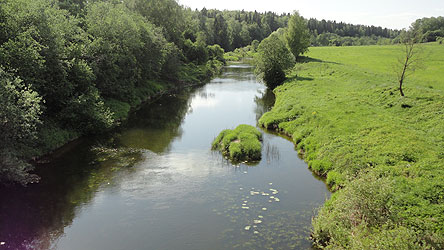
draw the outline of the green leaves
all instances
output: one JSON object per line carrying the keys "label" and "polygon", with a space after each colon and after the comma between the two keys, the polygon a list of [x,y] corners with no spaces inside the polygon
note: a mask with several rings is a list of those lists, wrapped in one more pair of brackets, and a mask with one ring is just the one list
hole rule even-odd
{"label": "green leaves", "polygon": [[278,32],[275,32],[261,42],[258,47],[258,56],[254,59],[256,59],[256,73],[264,80],[266,85],[271,88],[274,88],[280,84],[285,80],[285,70],[291,68],[294,64],[294,58],[286,46],[279,31],[282,31],[278,29]]}
{"label": "green leaves", "polygon": [[29,141],[33,141],[35,138],[37,127],[40,123],[40,116],[42,112],[40,108],[41,98],[33,89],[24,85],[20,78],[16,77],[11,74],[6,73],[0,64],[0,158],[0,182],[14,180],[24,183],[35,180],[35,177],[26,173],[31,166],[22,160],[23,156],[28,156],[29,145]]}
{"label": "green leaves", "polygon": [[288,46],[290,50],[294,56],[296,58],[301,55],[307,51],[310,44],[310,36],[306,21],[300,16],[298,12],[294,12],[289,21],[287,30],[285,34],[285,38]]}

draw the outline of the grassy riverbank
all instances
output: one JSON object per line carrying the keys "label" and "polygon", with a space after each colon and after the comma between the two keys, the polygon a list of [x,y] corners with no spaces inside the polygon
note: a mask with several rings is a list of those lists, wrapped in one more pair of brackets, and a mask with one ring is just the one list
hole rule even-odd
{"label": "grassy riverbank", "polygon": [[275,90],[277,100],[273,109],[262,117],[259,122],[264,127],[278,130],[291,136],[312,170],[326,179],[328,185],[336,191],[332,197],[320,210],[313,222],[314,228],[313,234],[316,244],[334,249],[348,248],[355,249],[440,249],[444,248],[444,73],[444,46],[435,43],[423,45],[424,67],[405,81],[405,97],[400,97],[393,67],[402,51],[400,46],[327,47],[311,48],[304,63],[297,65],[284,85]]}

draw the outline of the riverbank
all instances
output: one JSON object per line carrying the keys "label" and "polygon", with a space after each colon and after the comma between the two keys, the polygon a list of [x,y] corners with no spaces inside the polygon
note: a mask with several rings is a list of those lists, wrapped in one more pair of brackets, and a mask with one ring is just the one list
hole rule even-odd
{"label": "riverbank", "polygon": [[290,135],[312,170],[325,178],[332,190],[337,190],[321,209],[313,222],[313,236],[316,245],[333,249],[444,249],[444,112],[444,89],[443,74],[444,60],[440,55],[444,54],[444,46],[435,43],[423,45],[424,69],[419,70],[405,82],[405,97],[400,97],[392,68],[401,52],[400,47],[393,46],[337,47],[311,48],[304,63],[298,64],[288,76],[289,80],[275,90],[276,98],[275,106],[259,120],[260,125]]}

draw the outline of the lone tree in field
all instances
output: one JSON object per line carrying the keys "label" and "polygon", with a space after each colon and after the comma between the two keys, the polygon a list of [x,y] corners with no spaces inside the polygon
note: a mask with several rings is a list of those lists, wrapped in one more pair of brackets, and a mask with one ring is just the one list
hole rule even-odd
{"label": "lone tree in field", "polygon": [[291,17],[288,23],[288,27],[285,35],[285,39],[290,50],[296,59],[301,55],[307,51],[310,44],[310,36],[306,20],[303,17],[302,18],[296,10]]}
{"label": "lone tree in field", "polygon": [[401,96],[405,96],[402,88],[404,81],[406,77],[414,73],[414,72],[420,65],[421,59],[420,54],[421,50],[419,42],[421,41],[421,34],[417,32],[409,31],[401,34],[401,43],[403,46],[404,51],[402,57],[398,61],[396,69],[398,80],[399,85],[399,89]]}

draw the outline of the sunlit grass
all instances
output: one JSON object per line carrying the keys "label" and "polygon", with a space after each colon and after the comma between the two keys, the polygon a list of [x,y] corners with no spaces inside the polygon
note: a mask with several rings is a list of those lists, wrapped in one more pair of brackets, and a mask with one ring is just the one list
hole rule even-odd
{"label": "sunlit grass", "polygon": [[[259,123],[265,127],[279,130],[291,136],[312,170],[325,178],[334,191],[340,189],[321,211],[320,216],[314,221],[315,229],[314,234],[319,242],[324,244],[332,237],[339,237],[336,243],[338,248],[362,243],[361,239],[357,242],[357,230],[361,233],[365,230],[382,230],[383,224],[390,230],[411,230],[406,233],[416,237],[415,244],[426,239],[421,245],[444,247],[444,82],[444,46],[436,43],[423,45],[424,67],[416,71],[405,83],[405,97],[400,96],[393,67],[402,52],[401,47],[397,46],[324,47],[320,48],[311,48],[305,63],[298,64],[288,76],[289,80],[275,90],[277,98],[274,108],[260,119]],[[363,213],[364,200],[360,200],[350,206],[357,211],[347,210],[340,204],[356,185],[352,183],[367,178],[385,179],[394,194],[374,206],[389,204],[389,210],[381,220],[369,221],[365,219],[349,222],[351,212]],[[337,230],[343,230],[344,234],[334,235]],[[337,224],[321,223],[338,220]],[[373,207],[370,211],[379,211],[380,207]],[[375,187],[374,192],[383,192]]]}

